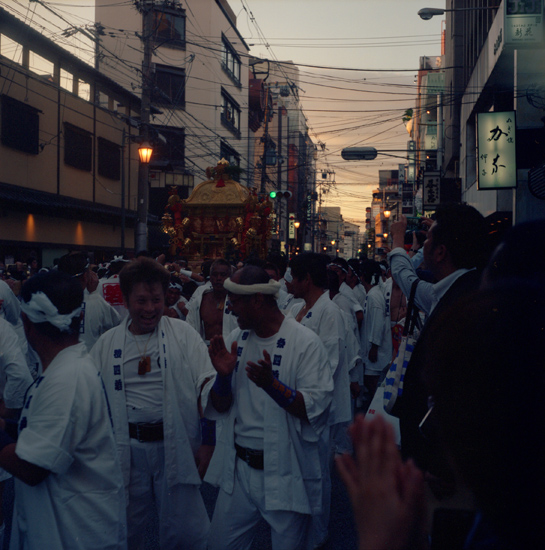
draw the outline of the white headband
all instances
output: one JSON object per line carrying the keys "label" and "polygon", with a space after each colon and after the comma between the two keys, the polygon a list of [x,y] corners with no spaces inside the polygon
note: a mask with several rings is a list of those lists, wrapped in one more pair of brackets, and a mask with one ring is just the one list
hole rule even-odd
{"label": "white headband", "polygon": [[224,287],[229,293],[240,295],[253,295],[258,293],[277,296],[281,287],[280,283],[271,278],[268,283],[263,283],[247,285],[244,285],[232,282],[229,277],[224,281]]}
{"label": "white headband", "polygon": [[56,327],[62,332],[68,332],[73,319],[81,314],[81,307],[77,308],[69,314],[59,314],[58,310],[45,293],[40,291],[33,294],[29,302],[21,301],[21,309],[33,323],[49,322]]}

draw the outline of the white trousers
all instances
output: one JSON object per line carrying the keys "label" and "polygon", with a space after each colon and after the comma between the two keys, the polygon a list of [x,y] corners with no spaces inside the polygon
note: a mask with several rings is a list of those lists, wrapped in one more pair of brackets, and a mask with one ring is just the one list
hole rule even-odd
{"label": "white trousers", "polygon": [[313,547],[323,544],[328,535],[328,529],[330,517],[331,505],[331,492],[332,488],[331,479],[331,470],[333,459],[333,443],[331,438],[330,427],[328,426],[323,430],[319,443],[319,456],[322,472],[322,513],[312,516]]}
{"label": "white trousers", "polygon": [[236,467],[234,489],[231,496],[221,489],[217,499],[210,529],[209,550],[250,550],[257,526],[261,517],[271,526],[272,550],[302,550],[311,548],[311,516],[291,511],[265,511],[264,471],[250,468],[244,461],[236,458]]}
{"label": "white trousers", "polygon": [[160,548],[164,550],[205,550],[209,532],[210,523],[198,486],[180,484],[169,488],[166,480],[164,450],[163,442],[141,442],[131,439],[131,463],[129,495],[127,506],[128,538],[128,550],[137,550],[143,547],[143,536],[146,527],[149,523],[152,510],[152,503],[155,502],[158,511]]}

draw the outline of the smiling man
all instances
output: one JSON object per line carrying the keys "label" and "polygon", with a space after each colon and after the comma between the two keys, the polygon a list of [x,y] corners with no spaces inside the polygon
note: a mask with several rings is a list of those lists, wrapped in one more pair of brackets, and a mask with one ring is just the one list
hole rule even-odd
{"label": "smiling man", "polygon": [[183,321],[163,316],[166,290],[170,279],[170,273],[157,262],[148,258],[140,258],[126,266],[120,273],[120,286],[129,315],[122,324],[103,335],[92,350],[92,354],[103,375],[112,411],[116,439],[127,492],[128,548],[139,548],[155,499],[159,515],[160,544],[162,549],[205,549],[208,534],[209,520],[198,488],[213,451],[212,442],[201,436],[200,406],[206,407],[208,393],[215,376],[204,342],[188,324]]}

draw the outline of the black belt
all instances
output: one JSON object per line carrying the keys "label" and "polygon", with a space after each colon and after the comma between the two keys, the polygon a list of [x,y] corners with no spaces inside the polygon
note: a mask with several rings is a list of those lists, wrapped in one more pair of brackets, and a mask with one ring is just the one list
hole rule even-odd
{"label": "black belt", "polygon": [[252,468],[259,470],[264,470],[264,454],[262,450],[257,450],[245,448],[240,446],[235,443],[236,456],[248,464]]}
{"label": "black belt", "polygon": [[164,440],[163,423],[159,422],[160,423],[129,423],[129,437],[137,440],[140,442],[152,442]]}

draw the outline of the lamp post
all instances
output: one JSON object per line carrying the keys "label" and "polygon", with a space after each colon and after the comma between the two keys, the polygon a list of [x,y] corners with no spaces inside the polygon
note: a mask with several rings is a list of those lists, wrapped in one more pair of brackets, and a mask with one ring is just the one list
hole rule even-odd
{"label": "lamp post", "polygon": [[143,45],[142,80],[142,87],[140,117],[141,134],[143,138],[142,146],[139,150],[140,161],[138,173],[137,206],[137,215],[134,239],[135,253],[148,249],[148,229],[149,185],[149,162],[152,152],[150,146],[143,147],[149,140],[149,125],[151,105],[151,64],[152,52],[151,41],[153,30],[152,22],[153,12],[153,6],[143,4],[141,8],[143,19],[143,33],[142,37]]}
{"label": "lamp post", "polygon": [[483,6],[481,7],[453,8],[451,9],[429,8],[422,8],[417,12],[420,17],[424,20],[428,20],[432,19],[436,15],[443,15],[447,12],[467,11],[484,10],[498,9],[500,6]]}
{"label": "lamp post", "polygon": [[295,236],[295,247],[296,255],[298,252],[299,241],[298,236],[298,230],[301,224],[301,222],[297,220],[295,222],[294,220]]}

